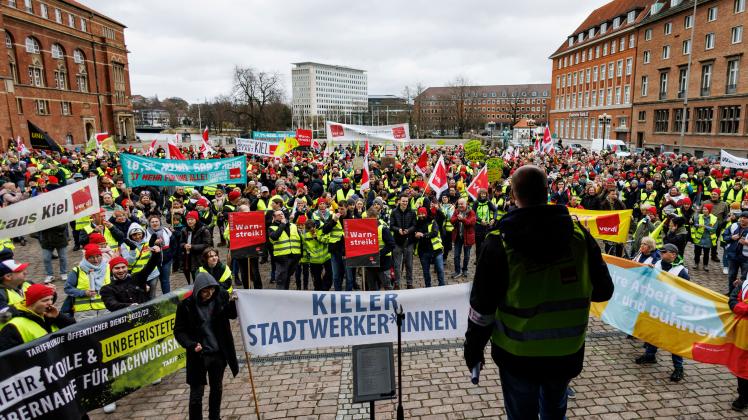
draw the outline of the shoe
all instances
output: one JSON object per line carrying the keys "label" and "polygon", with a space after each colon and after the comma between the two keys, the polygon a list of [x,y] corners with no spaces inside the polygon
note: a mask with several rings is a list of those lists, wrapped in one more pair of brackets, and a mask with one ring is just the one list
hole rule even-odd
{"label": "shoe", "polygon": [[55,278],[54,276],[50,275],[49,275],[45,277],[44,282],[45,284],[49,284],[53,282]]}
{"label": "shoe", "polygon": [[455,272],[457,273],[453,274],[452,278],[455,278],[453,279],[459,278],[462,274],[459,272]]}
{"label": "shoe", "polygon": [[694,267],[693,268],[694,271],[700,270],[700,263],[695,263]]}
{"label": "shoe", "polygon": [[158,378],[158,379],[152,382],[152,385],[157,385],[161,383],[162,382],[162,378]]}
{"label": "shoe", "polygon": [[408,284],[410,285],[407,285],[407,289],[413,289],[413,285],[412,284]]}
{"label": "shoe", "polygon": [[733,410],[741,412],[747,408],[748,408],[748,400],[740,398],[739,398],[732,402],[731,407]]}
{"label": "shoe", "polygon": [[712,258],[711,256],[711,261],[718,262],[720,262],[719,258],[713,256]]}
{"label": "shoe", "polygon": [[728,267],[723,267],[722,271],[724,275],[728,274],[729,270]]}
{"label": "shoe", "polygon": [[656,356],[644,354],[635,359],[635,363],[640,365],[647,364],[656,364],[657,362]]}
{"label": "shoe", "polygon": [[72,250],[73,251],[77,251],[81,250],[81,247],[79,245],[75,245]]}
{"label": "shoe", "polygon": [[400,290],[400,288],[399,284],[395,284],[393,287],[393,290]]}
{"label": "shoe", "polygon": [[682,367],[678,367],[680,368],[675,368],[670,377],[671,382],[678,382],[682,380],[684,376],[684,372]]}
{"label": "shoe", "polygon": [[56,260],[54,259],[59,259],[59,256],[57,255],[52,255],[51,259]]}
{"label": "shoe", "polygon": [[464,278],[468,278],[469,274],[467,270],[466,270],[462,272],[461,276]]}
{"label": "shoe", "polygon": [[20,240],[20,245],[22,246],[26,246],[27,242],[25,238],[22,237]]}
{"label": "shoe", "polygon": [[575,399],[576,397],[576,393],[573,387],[569,386],[567,388],[567,398],[571,399]]}
{"label": "shoe", "polygon": [[104,406],[103,409],[104,412],[108,414],[109,414],[113,413],[116,409],[116,402],[109,404]]}
{"label": "shoe", "polygon": [[703,267],[703,271],[708,272],[709,270],[707,265],[704,265]]}

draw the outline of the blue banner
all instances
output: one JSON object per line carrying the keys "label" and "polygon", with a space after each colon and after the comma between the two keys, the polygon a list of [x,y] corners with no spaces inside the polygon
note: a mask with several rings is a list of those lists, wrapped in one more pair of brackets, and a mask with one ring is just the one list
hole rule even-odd
{"label": "blue banner", "polygon": [[201,186],[221,184],[246,184],[246,160],[245,156],[222,159],[192,160],[178,160],[151,158],[128,154],[121,154],[120,158],[123,170],[124,179],[127,186],[132,188],[142,186]]}
{"label": "blue banner", "polygon": [[289,137],[295,137],[295,132],[291,131],[277,131],[273,132],[254,131],[252,134],[252,139],[273,140],[279,141]]}

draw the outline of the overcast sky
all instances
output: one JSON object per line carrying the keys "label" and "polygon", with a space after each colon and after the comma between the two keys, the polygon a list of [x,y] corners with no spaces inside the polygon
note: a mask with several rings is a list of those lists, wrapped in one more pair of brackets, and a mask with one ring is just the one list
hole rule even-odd
{"label": "overcast sky", "polygon": [[443,86],[461,74],[473,84],[549,83],[551,71],[550,55],[593,9],[605,4],[606,0],[399,0],[294,0],[156,0],[80,0],[85,4],[124,24],[133,94],[181,97],[192,102],[231,92],[232,67],[238,65],[281,74],[289,103],[291,62],[312,61],[358,68],[368,71],[369,94],[401,94],[405,85]]}

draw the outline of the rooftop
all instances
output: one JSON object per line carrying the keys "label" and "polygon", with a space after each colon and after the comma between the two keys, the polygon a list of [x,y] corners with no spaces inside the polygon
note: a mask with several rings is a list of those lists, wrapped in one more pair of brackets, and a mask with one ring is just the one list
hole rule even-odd
{"label": "rooftop", "polygon": [[307,65],[310,66],[315,66],[332,68],[337,69],[354,71],[361,72],[366,72],[366,70],[357,69],[349,67],[336,65],[327,64],[315,62],[299,62],[297,63],[292,63],[293,65],[298,66],[303,66]]}
{"label": "rooftop", "polygon": [[97,11],[88,7],[77,1],[71,0],[61,0],[61,2],[82,10],[90,13],[103,19],[107,20],[120,26],[126,29],[125,25]]}

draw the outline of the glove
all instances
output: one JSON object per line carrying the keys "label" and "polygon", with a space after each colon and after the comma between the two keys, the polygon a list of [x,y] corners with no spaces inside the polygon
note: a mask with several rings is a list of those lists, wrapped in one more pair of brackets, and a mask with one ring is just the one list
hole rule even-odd
{"label": "glove", "polygon": [[468,370],[471,371],[476,364],[480,363],[481,367],[485,365],[484,348],[475,345],[470,343],[466,340],[464,344],[464,357]]}
{"label": "glove", "polygon": [[732,309],[735,314],[739,317],[744,319],[748,317],[748,302],[741,302],[736,305]]}

